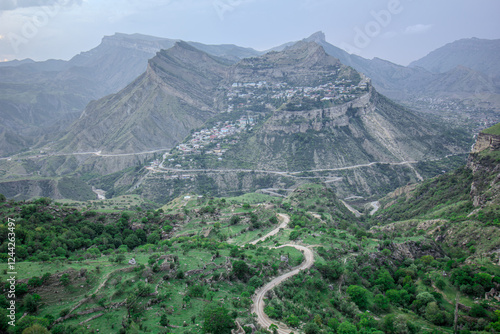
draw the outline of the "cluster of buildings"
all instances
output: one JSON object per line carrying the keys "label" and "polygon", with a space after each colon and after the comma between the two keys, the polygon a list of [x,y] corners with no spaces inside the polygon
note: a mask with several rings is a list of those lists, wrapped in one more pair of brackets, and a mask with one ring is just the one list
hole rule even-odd
{"label": "cluster of buildings", "polygon": [[[245,116],[234,122],[229,121],[223,122],[217,122],[215,126],[209,129],[203,129],[193,133],[189,139],[175,148],[184,154],[198,154],[210,144],[215,142],[215,147],[205,150],[205,154],[214,154],[221,157],[226,150],[220,148],[222,139],[232,136],[245,130],[250,130],[255,124],[254,118],[250,116]],[[230,143],[235,143],[237,142],[234,138]]]}
{"label": "cluster of buildings", "polygon": [[232,84],[227,94],[228,104],[228,112],[258,104],[264,105],[268,103],[273,103],[273,100],[283,101],[289,99],[310,99],[335,102],[336,101],[344,103],[349,100],[355,98],[360,91],[366,91],[368,88],[368,81],[362,80],[356,85],[350,80],[343,79],[330,82],[313,87],[293,87],[284,82],[270,84],[264,81],[245,83],[236,82]]}

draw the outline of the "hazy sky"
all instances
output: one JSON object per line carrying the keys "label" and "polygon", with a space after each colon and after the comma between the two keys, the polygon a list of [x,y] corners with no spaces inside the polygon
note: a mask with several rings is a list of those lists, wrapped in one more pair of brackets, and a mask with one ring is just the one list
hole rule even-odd
{"label": "hazy sky", "polygon": [[25,59],[45,60],[50,58],[68,59],[82,51],[86,51],[98,45],[104,35],[111,35],[116,32],[129,33],[138,33],[212,44],[231,43],[263,50],[291,41],[300,40],[319,30],[325,32],[327,41],[348,51],[369,58],[378,57],[405,65],[454,40],[472,37],[491,39],[500,39],[500,1],[496,0],[283,0],[50,0],[0,0],[0,60]]}

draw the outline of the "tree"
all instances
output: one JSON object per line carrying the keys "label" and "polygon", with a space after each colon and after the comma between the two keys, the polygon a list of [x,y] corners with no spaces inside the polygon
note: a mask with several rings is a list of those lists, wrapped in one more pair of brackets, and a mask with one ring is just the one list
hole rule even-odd
{"label": "tree", "polygon": [[500,310],[495,310],[494,313],[497,319],[498,319],[497,321],[490,324],[490,325],[495,331],[500,332]]}
{"label": "tree", "polygon": [[346,321],[341,323],[337,331],[338,334],[357,334],[357,330],[355,325],[354,325],[348,321]]}
{"label": "tree", "polygon": [[338,320],[335,318],[330,318],[328,321],[327,326],[332,329],[336,332],[339,326],[340,325]]}
{"label": "tree", "polygon": [[357,285],[352,285],[348,287],[347,292],[351,298],[354,303],[360,308],[365,310],[368,306],[368,295],[369,291],[364,288]]}
{"label": "tree", "polygon": [[236,326],[232,318],[230,317],[229,312],[224,306],[219,305],[214,303],[208,305],[202,313],[201,317],[203,322],[202,327],[203,333],[220,334],[230,334],[232,329]]}
{"label": "tree", "polygon": [[63,286],[68,286],[70,282],[69,275],[66,273],[62,275],[59,280]]}
{"label": "tree", "polygon": [[369,311],[363,312],[365,313],[360,314],[360,320],[358,324],[358,326],[362,333],[370,333],[372,329],[376,329],[377,327],[377,323],[374,318]]}
{"label": "tree", "polygon": [[169,325],[169,321],[166,314],[162,314],[161,318],[160,319],[160,325],[164,327],[167,327]]}
{"label": "tree", "polygon": [[11,320],[6,316],[8,315],[8,311],[2,306],[0,306],[0,332],[5,333],[7,333],[7,329],[9,328],[9,324],[7,323]]}
{"label": "tree", "polygon": [[66,251],[65,249],[61,247],[57,247],[56,251],[55,249],[55,254],[60,257],[65,257],[66,255]]}
{"label": "tree", "polygon": [[23,299],[23,304],[29,314],[34,314],[38,311],[39,303],[39,299],[40,299],[39,295],[36,294],[32,295],[31,294],[27,294]]}
{"label": "tree", "polygon": [[295,327],[295,328],[299,326],[300,325],[300,321],[298,317],[293,314],[286,318],[285,320],[286,324],[290,326],[291,327]]}
{"label": "tree", "polygon": [[410,333],[408,328],[406,319],[401,315],[399,315],[395,317],[394,322],[394,332],[400,334]]}
{"label": "tree", "polygon": [[385,296],[381,294],[377,294],[374,298],[374,302],[378,309],[379,308],[381,310],[386,311],[389,309],[390,305],[389,299]]}
{"label": "tree", "polygon": [[131,235],[127,236],[123,242],[129,249],[133,249],[141,244],[141,239],[140,241],[136,234],[129,234]]}
{"label": "tree", "polygon": [[376,285],[380,285],[381,286],[383,291],[386,291],[393,288],[395,284],[394,280],[390,274],[387,270],[382,270],[378,272],[378,277],[375,282]]}
{"label": "tree", "polygon": [[431,255],[425,255],[420,258],[420,259],[424,264],[429,265],[434,259],[435,258]]}
{"label": "tree", "polygon": [[157,244],[160,240],[160,236],[158,232],[152,232],[147,238],[147,243],[150,244]]}
{"label": "tree", "polygon": [[444,280],[440,278],[440,280],[439,278],[436,282],[436,286],[441,290],[443,290],[446,286],[446,284]]}
{"label": "tree", "polygon": [[24,330],[36,324],[38,324],[42,327],[46,327],[50,324],[49,323],[48,319],[45,318],[28,315],[19,320],[16,324],[16,333],[23,333]]}
{"label": "tree", "polygon": [[234,261],[233,264],[233,273],[240,279],[244,279],[247,273],[249,272],[249,268],[246,262],[244,261]]}
{"label": "tree", "polygon": [[200,285],[193,285],[189,287],[189,291],[188,292],[189,296],[196,297],[203,297],[204,293],[204,287]]}
{"label": "tree", "polygon": [[120,264],[122,264],[125,260],[125,255],[123,254],[118,254],[116,258],[116,262]]}
{"label": "tree", "polygon": [[342,274],[344,269],[341,263],[335,260],[331,261],[329,261],[325,264],[319,264],[317,265],[318,269],[323,276],[328,279],[332,281],[334,281],[338,279]]}
{"label": "tree", "polygon": [[470,314],[473,317],[482,317],[486,316],[486,311],[483,306],[482,306],[478,304],[475,304],[471,307]]}
{"label": "tree", "polygon": [[249,285],[255,288],[256,288],[260,287],[263,283],[262,279],[257,276],[253,276],[249,281]]}
{"label": "tree", "polygon": [[320,333],[320,329],[318,325],[312,321],[304,326],[304,333],[307,334],[318,334]]}
{"label": "tree", "polygon": [[240,217],[236,215],[233,215],[230,220],[230,225],[235,225],[239,223],[240,219]]}
{"label": "tree", "polygon": [[436,325],[440,325],[444,323],[445,319],[443,312],[439,309],[439,307],[436,302],[431,302],[429,303],[428,303],[425,309],[425,318],[431,322]]}
{"label": "tree", "polygon": [[394,325],[396,316],[395,314],[390,314],[386,316],[385,316],[383,320],[383,329],[385,333],[395,333],[395,329]]}
{"label": "tree", "polygon": [[44,327],[39,324],[34,324],[34,325],[30,327],[23,330],[22,333],[23,334],[50,334],[50,331],[48,330]]}

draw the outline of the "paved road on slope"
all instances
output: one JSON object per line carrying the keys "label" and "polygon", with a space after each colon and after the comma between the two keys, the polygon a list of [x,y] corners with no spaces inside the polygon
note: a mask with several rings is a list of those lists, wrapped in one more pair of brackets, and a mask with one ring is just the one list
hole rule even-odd
{"label": "paved road on slope", "polygon": [[[272,320],[265,314],[264,309],[265,304],[264,299],[266,293],[287,279],[297,274],[302,270],[310,268],[314,262],[314,253],[308,248],[303,246],[292,244],[288,244],[277,247],[273,247],[271,248],[293,247],[304,253],[305,260],[302,264],[294,268],[289,272],[275,278],[257,291],[256,292],[252,299],[253,303],[251,312],[257,314],[257,321],[263,328],[268,329],[271,324],[278,325],[278,334],[288,334],[292,332],[297,333],[301,331],[288,329],[285,325]],[[279,214],[283,222],[275,229],[256,241],[252,242],[253,245],[260,240],[276,234],[280,228],[286,227],[289,221],[289,216],[284,214]]]}
{"label": "paved road on slope", "polygon": [[148,151],[128,153],[118,153],[114,154],[110,153],[102,153],[102,151],[77,152],[61,153],[52,153],[46,154],[46,153],[30,156],[18,156],[16,155],[9,157],[0,158],[0,160],[13,160],[34,159],[52,157],[64,156],[85,155],[92,155],[102,157],[114,157],[131,156],[156,153],[170,150],[170,148],[166,148],[164,149],[152,150]]}

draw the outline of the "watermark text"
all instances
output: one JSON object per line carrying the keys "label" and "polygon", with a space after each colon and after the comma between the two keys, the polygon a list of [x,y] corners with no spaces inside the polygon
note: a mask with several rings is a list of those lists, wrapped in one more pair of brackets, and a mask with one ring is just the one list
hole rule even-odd
{"label": "watermark text", "polygon": [[11,326],[15,326],[16,316],[16,279],[17,275],[16,268],[16,232],[15,234],[16,226],[16,222],[13,218],[8,218],[8,233],[7,237],[8,241],[8,269],[7,274],[8,276],[7,281],[8,285],[7,294],[7,298],[9,302],[7,309],[8,313],[7,316],[9,319],[8,324]]}

